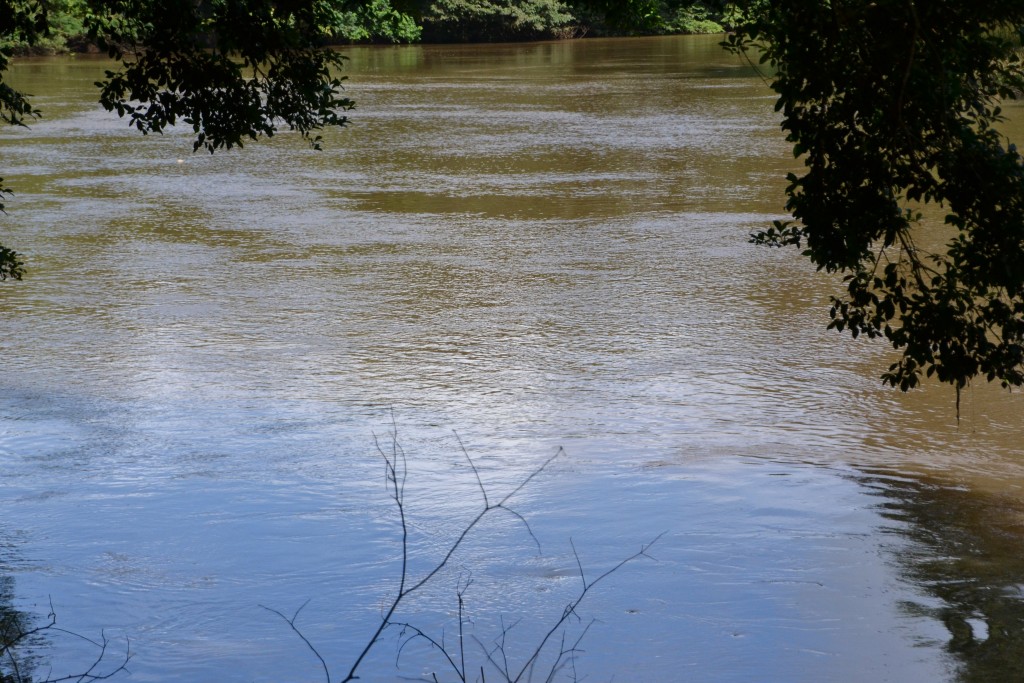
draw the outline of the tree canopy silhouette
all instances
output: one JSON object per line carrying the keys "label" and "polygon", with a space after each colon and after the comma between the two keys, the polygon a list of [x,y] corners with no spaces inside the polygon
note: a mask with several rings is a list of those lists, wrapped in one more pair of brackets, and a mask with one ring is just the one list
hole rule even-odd
{"label": "tree canopy silhouette", "polygon": [[[787,208],[793,217],[753,236],[754,241],[767,245],[799,247],[818,269],[844,274],[845,290],[830,303],[831,329],[887,339],[901,355],[881,377],[904,391],[933,375],[960,390],[977,376],[1018,387],[1024,377],[1024,158],[1000,130],[1005,102],[1016,99],[1024,88],[1019,32],[1024,23],[1024,3],[1008,0],[848,0],[829,2],[814,0],[752,1],[745,3],[745,19],[727,39],[727,47],[765,63],[786,134],[806,170],[788,175]],[[928,243],[946,240],[941,248],[923,248],[922,230],[929,230]],[[944,217],[945,228],[921,220],[936,213]]]}

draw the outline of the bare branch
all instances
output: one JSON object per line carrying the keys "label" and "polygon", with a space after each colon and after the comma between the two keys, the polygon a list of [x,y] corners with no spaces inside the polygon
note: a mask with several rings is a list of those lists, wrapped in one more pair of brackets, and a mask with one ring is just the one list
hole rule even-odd
{"label": "bare branch", "polygon": [[374,434],[374,442],[378,452],[385,462],[386,480],[391,489],[391,495],[398,509],[402,536],[401,547],[402,552],[401,571],[399,582],[399,589],[382,618],[380,623],[352,665],[348,673],[341,683],[347,683],[359,677],[355,674],[362,662],[377,642],[383,632],[391,622],[391,618],[402,601],[416,586],[407,590],[405,587],[408,576],[408,526],[405,514],[404,501],[404,487],[407,469],[404,450],[398,445],[397,431],[393,417],[392,446],[390,455],[381,447],[378,437]]}
{"label": "bare branch", "polygon": [[503,506],[494,506],[516,517],[521,522],[536,545],[538,554],[542,554],[542,549],[541,544],[538,538],[534,533],[527,519],[520,513],[512,509],[502,505]]}
{"label": "bare branch", "polygon": [[[581,564],[577,555],[583,586],[576,598],[567,604],[560,617],[551,627],[534,650],[532,654],[523,665],[518,674],[509,680],[513,682],[519,681],[532,670],[533,665],[540,657],[549,640],[558,632],[570,617],[576,615],[576,609],[580,605],[592,588],[627,564],[641,557],[651,557],[647,551],[667,532],[663,532],[647,543],[643,544],[638,552],[624,559],[600,575],[590,583],[586,582]],[[575,547],[573,549],[575,555]]]}
{"label": "bare branch", "polygon": [[[401,657],[402,652],[408,643],[417,638],[425,640],[444,657],[462,681],[466,680],[461,671],[458,664],[445,646],[442,638],[440,642],[432,637],[421,629],[411,623],[405,622],[393,622],[392,625],[401,627],[400,637],[404,637],[406,629],[414,634],[408,637],[400,646],[397,658]],[[436,673],[431,674],[437,679],[436,678]]]}
{"label": "bare branch", "polygon": [[519,484],[516,488],[504,497],[495,507],[502,507],[515,495],[531,482],[534,478],[538,476],[554,461],[565,454],[564,448],[559,447],[555,454],[551,456]]}
{"label": "bare branch", "polygon": [[327,664],[316,648],[296,625],[295,622],[301,611],[309,604],[310,600],[306,600],[295,612],[291,618],[289,618],[281,612],[275,609],[262,605],[260,607],[281,617],[306,645],[309,650],[313,653],[320,662],[325,674],[325,680],[330,683],[330,673]]}
{"label": "bare branch", "polygon": [[457,432],[453,431],[453,433],[457,441],[462,452],[470,466],[475,476],[483,498],[485,508],[490,508],[490,504],[488,498],[487,493],[480,476],[478,469],[469,454],[469,453]]}
{"label": "bare branch", "polygon": [[[469,675],[466,646],[466,593],[474,581],[460,577],[456,587],[458,629],[458,652],[445,643],[444,629],[438,638],[409,621],[397,621],[395,616],[408,597],[422,588],[447,567],[473,530],[493,511],[503,510],[521,521],[540,552],[540,541],[524,516],[509,506],[511,499],[548,468],[553,461],[565,453],[561,447],[496,503],[492,502],[479,469],[457,433],[455,437],[481,492],[482,506],[448,545],[443,555],[418,579],[410,577],[409,526],[404,496],[408,470],[406,455],[398,439],[393,413],[389,445],[374,433],[374,445],[384,464],[385,486],[396,507],[401,534],[401,564],[397,590],[382,609],[380,620],[340,683],[348,683],[359,678],[357,674],[361,665],[389,627],[400,627],[398,661],[412,641],[422,639],[440,654],[459,680],[466,683]],[[506,625],[502,616],[500,634],[491,647],[486,646],[474,635],[469,635],[480,647],[486,661],[479,668],[479,683],[486,683],[486,666],[491,666],[505,683],[530,680],[541,659],[548,660],[548,652],[554,658],[544,677],[550,682],[567,667],[572,667],[572,680],[578,680],[575,668],[582,640],[594,622],[588,623],[570,644],[565,629],[568,619],[577,616],[577,609],[593,587],[628,563],[647,554],[648,549],[660,539],[660,535],[588,583],[580,555],[570,539],[582,586],[525,659],[513,669],[507,648],[508,634],[520,621]],[[331,683],[329,670],[324,660],[294,623],[305,604],[290,618],[274,609],[264,607],[284,619],[322,663],[327,683]],[[561,635],[557,651],[547,647],[560,631]],[[438,673],[432,672],[429,680],[438,681]]]}
{"label": "bare branch", "polygon": [[[5,630],[0,641],[0,656],[5,656],[8,661],[12,675],[12,683],[29,683],[32,679],[31,675],[23,672],[17,651],[18,647],[34,636],[46,633],[60,633],[80,639],[96,647],[98,652],[91,664],[82,672],[55,677],[51,677],[49,671],[46,678],[37,683],[61,683],[65,681],[75,681],[85,683],[109,679],[122,672],[127,671],[127,664],[131,659],[130,640],[126,638],[125,656],[118,666],[105,673],[95,673],[106,660],[110,642],[105,633],[101,632],[101,640],[97,641],[70,630],[57,627],[56,613],[51,597],[47,623],[24,631],[21,626],[20,618],[12,619],[13,633]],[[0,682],[8,680],[0,670]]]}

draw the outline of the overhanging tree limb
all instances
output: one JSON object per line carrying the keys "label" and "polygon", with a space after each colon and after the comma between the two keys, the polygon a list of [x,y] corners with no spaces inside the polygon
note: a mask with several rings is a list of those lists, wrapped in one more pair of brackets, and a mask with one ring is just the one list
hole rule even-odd
{"label": "overhanging tree limb", "polygon": [[[745,3],[746,17],[725,44],[736,53],[755,53],[770,67],[783,129],[806,170],[789,176],[787,209],[794,219],[753,235],[755,243],[799,247],[819,270],[846,274],[847,290],[832,300],[830,327],[856,335],[884,336],[901,355],[882,376],[883,381],[907,391],[929,375],[960,389],[977,376],[1009,386],[1024,384],[1024,158],[997,128],[1003,120],[1001,104],[1024,91],[1024,69],[1019,54],[1017,32],[1024,23],[1024,3],[1010,1],[936,0],[846,0],[827,3],[816,0],[749,1]],[[942,211],[949,234],[945,248],[925,257],[913,246],[915,233],[938,228],[921,222],[919,208],[929,205]],[[894,252],[883,273],[873,272],[879,251]]]}
{"label": "overhanging tree limb", "polygon": [[[222,2],[214,0],[87,0],[89,11],[85,21],[91,40],[105,49],[120,64],[99,83],[101,105],[125,118],[143,134],[160,132],[179,121],[192,127],[195,150],[229,149],[250,140],[273,136],[281,127],[298,132],[313,148],[320,149],[322,130],[348,124],[345,113],[355,105],[341,93],[344,78],[338,75],[345,58],[324,46],[337,4],[331,0],[248,0],[241,2]],[[13,38],[32,47],[47,35],[47,3],[36,0],[0,0],[0,45]],[[39,115],[26,96],[3,81],[11,56],[0,48],[0,122],[21,126]],[[22,277],[22,260],[16,252],[0,245],[0,280]],[[3,197],[10,194],[0,181],[0,213],[4,210]]]}

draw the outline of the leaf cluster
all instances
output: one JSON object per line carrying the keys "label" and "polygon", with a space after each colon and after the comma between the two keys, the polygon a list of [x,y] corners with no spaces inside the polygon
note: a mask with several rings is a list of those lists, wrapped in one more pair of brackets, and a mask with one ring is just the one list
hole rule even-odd
{"label": "leaf cluster", "polygon": [[[744,4],[745,17],[724,45],[769,67],[782,127],[806,170],[788,175],[787,208],[793,218],[752,236],[758,244],[799,247],[818,269],[844,274],[845,291],[832,299],[830,329],[886,339],[902,354],[881,378],[905,391],[931,375],[960,389],[977,375],[1010,387],[1024,384],[1024,159],[999,129],[1005,101],[1016,99],[1024,88],[1024,70],[1015,37],[1024,20],[1024,3],[1012,1],[916,0],[785,0],[770,2],[755,0]],[[945,215],[945,247],[929,250],[917,245],[941,242],[921,220],[923,210]]]}
{"label": "leaf cluster", "polygon": [[715,19],[721,19],[720,15],[711,11],[701,3],[670,7],[664,1],[659,14],[661,18],[660,32],[672,34],[714,34],[723,32],[723,26]]}
{"label": "leaf cluster", "polygon": [[343,79],[335,74],[345,60],[341,55],[321,48],[332,13],[331,3],[263,0],[92,0],[86,22],[90,38],[120,63],[120,69],[107,71],[105,80],[99,83],[101,105],[125,118],[142,133],[160,132],[180,119],[193,127],[195,148],[215,149],[242,146],[245,140],[273,136],[281,125],[298,132],[318,149],[321,137],[315,133],[327,127],[345,125],[348,119],[341,113],[352,108],[353,102],[341,95]]}
{"label": "leaf cluster", "polygon": [[[66,50],[71,44],[82,44],[85,32],[83,21],[87,11],[86,0],[29,0],[22,2],[15,0],[5,0],[0,4],[2,15],[0,19],[0,50],[16,53],[50,53]],[[4,17],[9,18],[16,13],[31,15],[31,26],[28,31],[17,27],[17,22],[7,22]]]}
{"label": "leaf cluster", "polygon": [[[0,123],[22,125],[39,116],[26,95],[4,81],[13,45],[39,46],[50,37],[52,11],[71,11],[89,38],[120,64],[105,74],[105,80],[98,82],[101,104],[109,111],[115,111],[143,134],[158,133],[180,121],[192,127],[195,150],[229,149],[250,140],[273,136],[282,126],[298,133],[319,150],[323,128],[344,126],[348,121],[344,113],[355,105],[341,93],[344,78],[337,75],[345,58],[324,47],[339,8],[333,0],[133,0],[0,0]],[[22,277],[23,264],[18,254],[0,244],[0,280]],[[10,194],[0,178],[0,214],[4,209],[3,199]]]}
{"label": "leaf cluster", "polygon": [[332,35],[348,42],[412,43],[419,40],[423,30],[413,15],[395,7],[390,0],[368,0],[364,2],[352,2],[340,7],[335,8],[331,26]]}
{"label": "leaf cluster", "polygon": [[577,21],[567,4],[561,0],[435,0],[424,10],[423,17],[425,35],[430,40],[441,42],[486,42],[490,41],[544,39],[569,37],[574,33]]}
{"label": "leaf cluster", "polygon": [[[30,42],[43,38],[48,33],[47,15],[45,6],[38,2],[20,2],[16,0],[0,0],[0,39],[5,39]],[[8,51],[0,47],[0,122],[12,125],[26,126],[26,121],[39,116],[38,110],[34,109],[25,94],[19,92],[3,81],[3,73],[9,68],[10,56]],[[0,183],[0,198],[4,192]],[[0,202],[0,212],[4,205]]]}
{"label": "leaf cluster", "polygon": [[[0,0],[0,39],[27,41],[35,41],[45,36],[48,30],[46,7],[38,1]],[[11,125],[26,126],[26,121],[39,117],[39,112],[33,107],[25,94],[13,88],[3,80],[3,75],[9,66],[10,54],[0,45],[0,123]],[[0,281],[10,278],[21,279],[23,272],[23,263],[16,252],[0,245]],[[12,194],[3,184],[3,178],[0,178],[0,214],[5,212],[4,198]]]}

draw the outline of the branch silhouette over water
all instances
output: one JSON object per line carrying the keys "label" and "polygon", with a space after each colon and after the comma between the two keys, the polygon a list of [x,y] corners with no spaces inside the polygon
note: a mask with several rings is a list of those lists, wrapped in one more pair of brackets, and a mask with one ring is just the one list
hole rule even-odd
{"label": "branch silhouette over water", "polygon": [[[28,628],[25,623],[25,615],[5,606],[0,615],[0,683],[63,683],[70,680],[79,683],[91,683],[108,679],[127,671],[127,666],[132,657],[129,638],[125,638],[125,652],[123,658],[110,663],[108,655],[111,642],[102,631],[98,641],[57,626],[56,612],[51,601],[47,621],[44,625]],[[43,635],[60,633],[89,643],[95,647],[96,655],[90,664],[80,672],[55,676],[51,669],[43,679],[33,678],[33,658],[26,652],[31,644]]]}
{"label": "branch silhouette over water", "polygon": [[[539,555],[542,545],[526,517],[515,508],[512,501],[566,453],[560,448],[499,498],[485,486],[480,470],[456,433],[457,444],[475,479],[481,502],[467,522],[456,529],[458,533],[421,572],[413,569],[410,553],[410,521],[406,499],[408,461],[392,418],[391,430],[383,440],[374,434],[374,446],[384,465],[386,491],[397,513],[400,533],[401,564],[397,574],[397,590],[385,603],[379,619],[343,675],[332,675],[331,666],[297,622],[310,600],[289,613],[263,605],[259,606],[283,620],[319,663],[325,683],[347,683],[358,680],[371,652],[380,645],[388,629],[394,629],[398,646],[396,668],[410,659],[409,646],[419,641],[429,646],[415,656],[437,657],[441,668],[419,678],[428,681],[447,680],[512,683],[531,681],[579,680],[576,665],[583,641],[595,621],[585,621],[579,607],[598,585],[629,563],[649,555],[648,551],[664,534],[660,534],[604,572],[589,576],[575,544],[569,539],[580,583],[559,612],[535,626],[534,636],[517,656],[512,650],[513,631],[523,623],[521,619],[508,623],[502,614],[493,615],[501,621],[495,637],[487,643],[467,628],[473,621],[467,614],[467,594],[474,582],[469,570],[461,571],[453,589],[457,610],[457,639],[446,639],[443,627],[428,626],[405,610],[411,597],[421,592],[455,563],[455,557],[485,520],[498,514],[509,514],[526,530]],[[46,622],[32,627],[28,616],[10,606],[11,577],[0,577],[0,604],[0,683],[97,683],[127,672],[132,657],[131,642],[125,637],[123,657],[117,656],[105,632],[96,640],[57,626],[56,611],[51,603]],[[95,651],[77,673],[36,675],[40,669],[38,653],[47,635],[59,634],[88,643]],[[431,669],[426,662],[416,660],[422,671]]]}
{"label": "branch silhouette over water", "polygon": [[[359,671],[367,656],[381,641],[387,628],[398,628],[400,642],[398,656],[400,660],[407,645],[416,640],[423,640],[439,653],[442,661],[456,678],[464,683],[471,680],[485,683],[488,679],[487,671],[504,683],[532,681],[537,674],[545,681],[552,681],[559,672],[567,671],[571,680],[578,680],[575,667],[581,643],[593,622],[587,623],[574,638],[568,632],[569,623],[583,623],[578,608],[594,587],[630,563],[643,557],[651,558],[647,551],[662,537],[662,533],[597,577],[589,581],[576,547],[572,545],[581,586],[521,662],[510,661],[507,643],[510,632],[519,622],[503,625],[498,635],[490,645],[473,636],[479,652],[476,658],[467,650],[465,596],[473,581],[461,575],[455,588],[458,611],[458,637],[455,644],[448,644],[443,634],[437,638],[411,620],[399,620],[395,617],[401,606],[451,564],[453,556],[466,542],[471,532],[493,513],[508,513],[521,522],[540,551],[540,543],[524,515],[510,506],[512,499],[538,477],[556,460],[566,454],[562,448],[533,470],[508,493],[494,502],[483,482],[476,464],[456,433],[461,452],[473,472],[483,504],[438,560],[418,579],[412,576],[409,564],[409,530],[405,494],[408,471],[406,454],[398,439],[397,430],[392,422],[392,430],[384,443],[375,435],[375,447],[384,464],[386,489],[396,508],[400,524],[401,563],[397,590],[382,612],[381,619],[342,679],[332,679],[330,668],[319,651],[297,625],[296,621],[307,601],[290,617],[276,609],[264,607],[284,620],[322,665],[325,683],[349,683],[360,678]],[[428,681],[440,681],[438,672],[432,672]]]}

